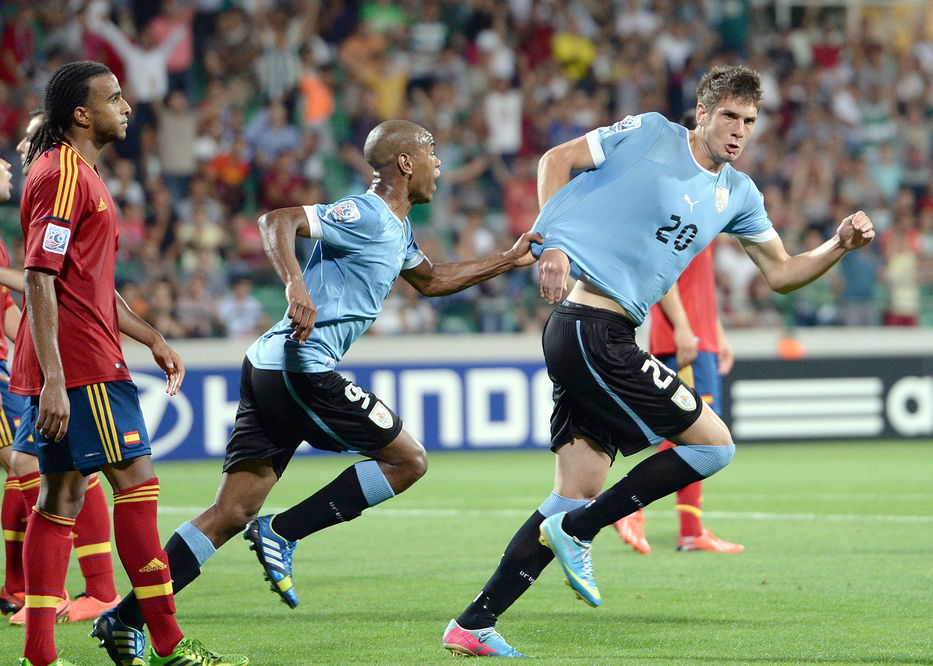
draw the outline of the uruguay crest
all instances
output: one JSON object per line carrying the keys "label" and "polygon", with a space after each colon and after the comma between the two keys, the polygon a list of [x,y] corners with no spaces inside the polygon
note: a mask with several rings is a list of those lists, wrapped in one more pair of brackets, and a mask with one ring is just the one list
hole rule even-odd
{"label": "uruguay crest", "polygon": [[728,205],[729,197],[729,190],[720,186],[716,186],[715,205],[716,211],[720,213],[724,211]]}

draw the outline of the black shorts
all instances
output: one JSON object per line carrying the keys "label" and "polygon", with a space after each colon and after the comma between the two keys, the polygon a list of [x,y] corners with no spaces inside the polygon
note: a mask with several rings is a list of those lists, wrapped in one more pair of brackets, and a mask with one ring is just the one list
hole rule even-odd
{"label": "black shorts", "polygon": [[276,474],[280,477],[297,447],[305,440],[315,448],[332,451],[372,451],[382,448],[393,441],[401,431],[402,423],[399,417],[373,394],[358,387],[336,372],[302,373],[257,369],[245,358],[241,371],[240,398],[234,428],[227,446],[223,470],[227,471],[238,462],[251,459],[271,459]]}
{"label": "black shorts", "polygon": [[554,385],[554,408],[551,419],[552,451],[579,436],[585,436],[595,441],[614,459],[617,452],[627,456],[682,432],[691,426],[701,415],[702,402],[695,390],[681,381],[676,374],[635,344],[635,325],[624,316],[602,309],[564,302],[549,317],[543,332],[543,348],[549,375]]}

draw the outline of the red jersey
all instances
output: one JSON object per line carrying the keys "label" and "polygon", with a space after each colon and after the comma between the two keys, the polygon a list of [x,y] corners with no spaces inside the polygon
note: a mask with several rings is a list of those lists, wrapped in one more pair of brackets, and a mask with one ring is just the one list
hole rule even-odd
{"label": "red jersey", "polygon": [[[7,360],[9,352],[9,347],[5,333],[4,323],[7,309],[16,305],[7,287],[0,286],[0,360]],[[7,249],[1,240],[0,242],[0,267],[10,268],[10,262]]]}
{"label": "red jersey", "polygon": [[[22,197],[21,224],[25,241],[24,267],[56,274],[55,286],[58,305],[58,342],[67,388],[131,379],[122,352],[116,303],[114,273],[118,234],[115,204],[97,171],[68,144],[60,144],[37,158],[29,172]],[[12,371],[11,390],[22,395],[38,395],[42,389],[43,380],[27,316],[24,312],[18,331]]]}
{"label": "red jersey", "polygon": [[[717,318],[718,312],[712,246],[710,245],[693,259],[677,281],[681,300],[694,333],[699,339],[698,350],[719,353]],[[672,325],[658,304],[654,304],[650,311],[649,351],[656,356],[674,355],[676,351]]]}

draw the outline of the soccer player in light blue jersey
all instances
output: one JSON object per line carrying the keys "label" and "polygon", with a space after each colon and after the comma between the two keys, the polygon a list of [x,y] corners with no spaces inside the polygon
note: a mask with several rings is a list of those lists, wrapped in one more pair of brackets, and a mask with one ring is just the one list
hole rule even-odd
{"label": "soccer player in light blue jersey", "polygon": [[[368,135],[363,154],[374,170],[373,184],[366,193],[331,204],[279,209],[261,216],[259,223],[267,255],[285,285],[288,313],[249,348],[243,365],[236,423],[228,445],[220,487],[214,505],[178,529],[166,546],[176,594],[199,575],[201,566],[221,545],[247,527],[244,537],[249,541],[274,592],[291,608],[299,603],[292,581],[292,555],[298,540],[327,527],[356,518],[365,510],[407,489],[427,471],[425,448],[406,430],[398,416],[376,396],[333,371],[349,347],[374,321],[399,275],[427,297],[452,294],[511,269],[532,264],[531,242],[544,240],[535,232],[525,233],[509,251],[482,259],[435,265],[419,250],[407,217],[412,205],[431,201],[440,167],[431,133],[413,123],[399,120],[381,123]],[[282,513],[257,517],[263,503],[302,440],[324,450],[356,452],[365,457],[308,498]],[[142,643],[142,618],[136,596],[131,594],[116,608],[100,616],[97,622],[113,628],[105,646],[117,665],[133,664]],[[297,235],[318,241],[303,269],[294,252]]]}
{"label": "soccer player in light blue jersey", "polygon": [[[441,643],[452,651],[477,656],[520,656],[494,628],[498,617],[525,592],[555,556],[571,588],[584,602],[597,607],[602,601],[592,573],[591,542],[600,529],[656,500],[717,472],[729,463],[736,449],[726,424],[676,374],[635,344],[634,333],[650,306],[669,290],[690,260],[722,232],[736,235],[773,290],[786,294],[817,279],[849,251],[863,247],[875,237],[870,219],[860,210],[842,220],[834,237],[814,250],[790,257],[769,222],[762,196],[749,177],[731,167],[752,136],[762,96],[759,76],[743,66],[716,66],[697,86],[696,129],[691,132],[653,112],[630,117],[550,149],[539,163],[538,192],[542,209],[533,229],[545,237],[540,252],[541,293],[550,303],[561,301],[546,324],[543,337],[545,359],[554,387],[555,405],[551,420],[552,450],[557,454],[553,492],[514,535],[489,582],[459,617],[449,622]],[[615,454],[629,455],[668,438],[678,446],[647,457],[607,491],[602,490]],[[570,275],[578,279],[568,295],[565,288]],[[585,171],[571,180],[573,170]]]}

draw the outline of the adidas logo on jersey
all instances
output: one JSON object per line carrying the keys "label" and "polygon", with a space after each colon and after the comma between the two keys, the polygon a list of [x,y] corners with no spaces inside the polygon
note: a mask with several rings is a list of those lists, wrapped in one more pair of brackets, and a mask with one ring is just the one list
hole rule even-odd
{"label": "adidas logo on jersey", "polygon": [[141,573],[148,573],[163,570],[167,568],[167,565],[156,558],[153,558],[148,564],[138,570]]}
{"label": "adidas logo on jersey", "polygon": [[106,210],[107,210],[108,206],[107,205],[101,197],[98,204],[97,211],[100,212]]}

